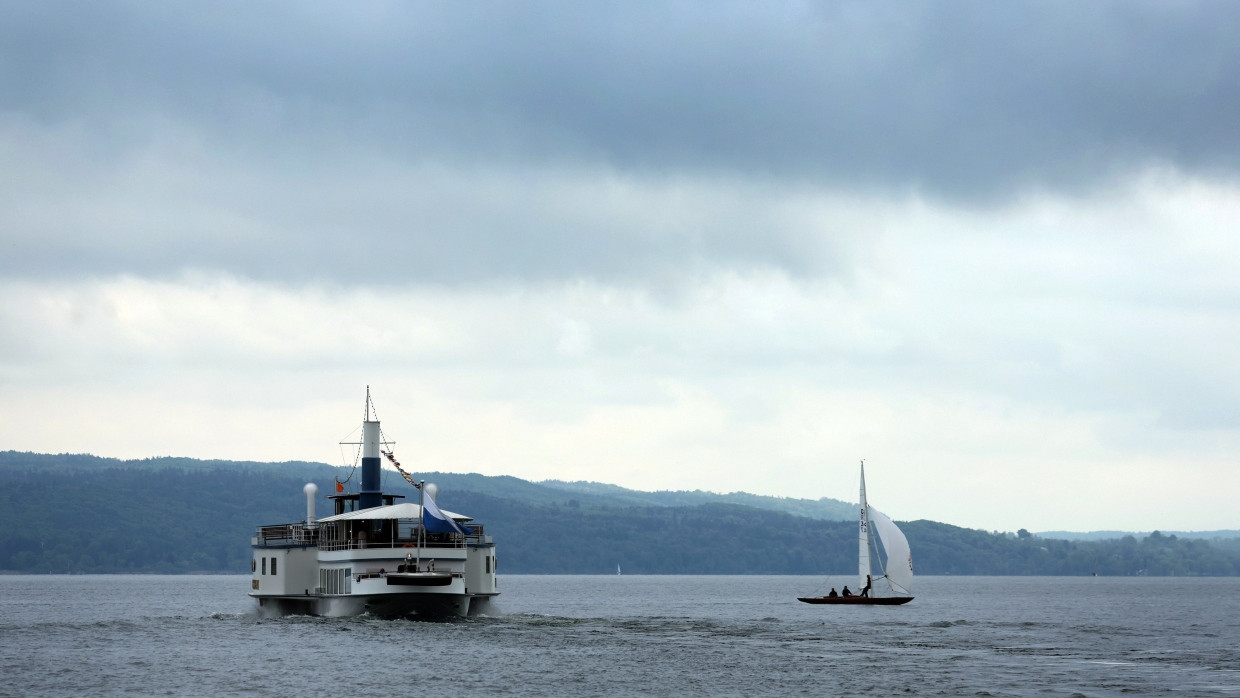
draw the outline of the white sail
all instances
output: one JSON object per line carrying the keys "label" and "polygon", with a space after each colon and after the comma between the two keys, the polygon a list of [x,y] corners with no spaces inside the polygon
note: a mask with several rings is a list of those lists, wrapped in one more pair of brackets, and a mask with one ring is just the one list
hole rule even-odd
{"label": "white sail", "polygon": [[890,582],[894,591],[907,594],[911,592],[911,586],[913,579],[913,571],[910,548],[907,539],[891,518],[870,506],[870,522],[882,543],[887,556],[885,575]]}
{"label": "white sail", "polygon": [[867,513],[868,509],[866,498],[864,467],[863,460],[861,466],[859,505],[859,574],[858,589],[864,588],[867,576],[871,574],[870,557],[870,531]]}

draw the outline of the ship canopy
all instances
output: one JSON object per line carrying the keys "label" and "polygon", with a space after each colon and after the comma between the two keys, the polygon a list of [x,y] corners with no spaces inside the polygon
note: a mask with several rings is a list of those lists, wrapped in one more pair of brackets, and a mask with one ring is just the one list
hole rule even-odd
{"label": "ship canopy", "polygon": [[886,576],[894,591],[907,594],[912,592],[913,571],[910,546],[905,536],[892,519],[873,507],[869,507],[870,522],[879,538],[886,555],[884,562]]}
{"label": "ship canopy", "polygon": [[[422,519],[422,507],[416,503],[402,503],[368,508],[336,515],[319,519],[319,523],[328,523],[337,521],[360,520],[405,519]],[[433,500],[428,500],[427,513],[429,520],[435,512],[440,513],[444,519],[454,521],[472,521],[471,517],[447,511],[442,511],[433,505]],[[431,521],[427,521],[428,529],[432,527]]]}

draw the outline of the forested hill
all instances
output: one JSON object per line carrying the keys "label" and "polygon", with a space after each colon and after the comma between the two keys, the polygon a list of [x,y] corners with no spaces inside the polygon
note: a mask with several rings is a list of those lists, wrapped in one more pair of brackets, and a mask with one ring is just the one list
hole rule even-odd
{"label": "forested hill", "polygon": [[[537,504],[576,503],[585,506],[620,508],[632,506],[690,506],[713,503],[732,503],[826,520],[854,520],[857,504],[826,498],[816,500],[764,496],[738,492],[723,494],[700,491],[640,491],[601,483],[550,481],[536,483],[509,476],[429,472],[416,476],[437,484],[442,491],[466,491]],[[351,482],[354,492],[361,475],[352,468],[297,461],[274,463],[162,457],[137,460],[124,460],[79,454],[38,454],[0,450],[0,473],[37,471],[46,473],[84,475],[113,470],[209,472],[214,470],[237,471],[312,481],[319,483],[321,498],[330,494],[324,486],[336,478]],[[383,470],[383,488],[385,492],[404,492],[408,487],[399,474],[390,470]]]}
{"label": "forested hill", "polygon": [[[20,572],[247,572],[250,537],[257,525],[301,520],[304,516],[303,483],[317,482],[321,499],[331,493],[333,477],[348,478],[351,470],[310,463],[258,463],[167,458],[125,461],[87,456],[0,452],[0,570]],[[439,485],[443,508],[468,514],[485,523],[497,542],[502,571],[512,573],[614,573],[617,564],[634,574],[855,574],[856,528],[851,505],[824,500],[801,500],[704,493],[643,493],[595,483],[533,483],[510,477],[431,473],[418,475]],[[1071,541],[978,531],[927,521],[902,522],[919,574],[1240,575],[1240,539],[1196,540],[1158,534],[1104,541]],[[385,473],[384,491],[417,495],[396,473]],[[833,520],[823,513],[840,504],[848,520]],[[347,487],[354,492],[361,473],[354,473]],[[325,499],[318,504],[319,515],[331,511]]]}

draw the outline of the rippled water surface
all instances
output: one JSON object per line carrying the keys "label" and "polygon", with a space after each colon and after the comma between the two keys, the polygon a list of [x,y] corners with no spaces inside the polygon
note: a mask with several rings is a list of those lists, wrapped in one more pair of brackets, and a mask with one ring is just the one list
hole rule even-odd
{"label": "rippled water surface", "polygon": [[249,576],[10,576],[0,578],[0,695],[177,694],[385,695],[400,690],[447,696],[498,695],[1085,695],[1240,695],[1240,580],[1137,578],[919,578],[916,601],[897,607],[812,606],[796,602],[795,596],[823,593],[821,578],[781,576],[502,576],[500,599],[491,616],[436,623],[372,619],[260,618],[248,596]]}

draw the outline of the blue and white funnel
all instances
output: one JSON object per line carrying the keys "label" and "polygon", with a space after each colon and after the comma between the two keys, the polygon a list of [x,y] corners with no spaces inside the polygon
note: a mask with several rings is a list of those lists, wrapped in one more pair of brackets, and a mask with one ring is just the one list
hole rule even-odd
{"label": "blue and white funnel", "polygon": [[367,419],[363,422],[362,435],[362,449],[361,460],[362,472],[361,487],[358,505],[361,509],[382,506],[380,451],[380,422],[369,420],[369,389],[367,389]]}

